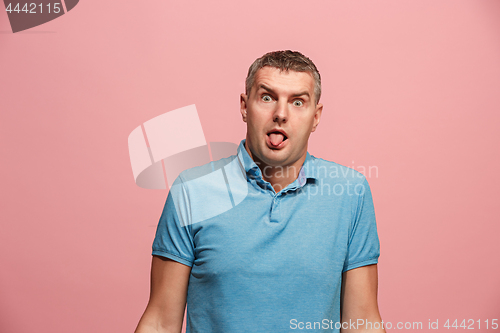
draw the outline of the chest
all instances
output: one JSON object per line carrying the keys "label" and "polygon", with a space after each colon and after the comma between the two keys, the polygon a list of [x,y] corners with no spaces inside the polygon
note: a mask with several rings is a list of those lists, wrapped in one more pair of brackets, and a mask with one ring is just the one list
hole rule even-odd
{"label": "chest", "polygon": [[340,274],[346,257],[351,216],[351,211],[334,202],[314,200],[307,201],[291,196],[278,199],[272,197],[266,198],[259,196],[253,197],[249,196],[245,201],[225,213],[193,226],[193,238],[195,246],[195,261],[191,272],[199,279],[230,279],[238,276],[267,277],[267,278],[299,275],[310,279],[327,277]]}

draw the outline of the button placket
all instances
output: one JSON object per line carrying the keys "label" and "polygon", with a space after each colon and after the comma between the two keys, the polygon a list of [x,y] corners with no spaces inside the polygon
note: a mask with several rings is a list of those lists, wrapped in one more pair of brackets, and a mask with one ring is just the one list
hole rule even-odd
{"label": "button placket", "polygon": [[276,223],[280,222],[281,218],[280,209],[280,201],[281,201],[276,195],[273,199],[271,207],[270,218],[270,222],[275,223]]}

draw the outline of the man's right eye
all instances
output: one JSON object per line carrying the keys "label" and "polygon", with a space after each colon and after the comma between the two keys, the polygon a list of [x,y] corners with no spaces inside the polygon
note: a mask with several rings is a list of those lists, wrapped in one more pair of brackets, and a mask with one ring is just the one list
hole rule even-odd
{"label": "man's right eye", "polygon": [[262,100],[266,102],[270,102],[272,100],[270,96],[268,95],[264,95],[262,98]]}

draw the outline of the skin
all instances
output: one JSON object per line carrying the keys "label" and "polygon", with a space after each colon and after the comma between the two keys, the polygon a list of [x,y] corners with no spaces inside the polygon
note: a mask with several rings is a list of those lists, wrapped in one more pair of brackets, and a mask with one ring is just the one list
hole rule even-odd
{"label": "skin", "polygon": [[[377,299],[378,277],[377,264],[360,267],[344,272],[342,277],[341,298],[341,323],[358,322],[358,318],[373,324],[367,327],[364,323],[352,330],[348,325],[340,329],[340,333],[357,332],[384,333],[386,332],[382,324],[377,325],[376,322],[383,323],[379,312]],[[378,329],[365,329],[375,327],[381,327]]]}
{"label": "skin", "polygon": [[[264,180],[269,181],[277,193],[295,180],[306,157],[309,135],[315,131],[320,121],[323,105],[316,103],[314,93],[314,78],[307,72],[283,71],[267,66],[257,70],[254,83],[249,95],[241,94],[240,101],[240,110],[243,121],[247,123],[246,143],[245,147],[250,156],[261,169]],[[274,128],[283,129],[287,134],[287,145],[281,149],[272,149],[267,143],[267,133]]]}
{"label": "skin", "polygon": [[191,271],[191,267],[169,259],[159,256],[153,256],[151,267],[151,279],[150,298],[144,313],[141,318],[134,333],[179,333],[181,332],[187,297],[188,282]]}

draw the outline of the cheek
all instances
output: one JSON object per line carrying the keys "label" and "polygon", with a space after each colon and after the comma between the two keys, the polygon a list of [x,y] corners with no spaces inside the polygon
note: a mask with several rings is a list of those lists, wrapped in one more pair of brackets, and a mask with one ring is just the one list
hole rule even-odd
{"label": "cheek", "polygon": [[267,120],[266,117],[265,113],[253,112],[249,118],[252,124],[252,127],[257,128],[263,127]]}
{"label": "cheek", "polygon": [[297,129],[297,132],[302,132],[300,133],[306,132],[312,128],[313,123],[313,119],[312,119],[309,117],[299,117],[295,119],[294,120],[293,127]]}
{"label": "cheek", "polygon": [[247,121],[247,125],[248,131],[251,131],[253,135],[257,135],[261,132],[263,128],[262,124],[262,120],[256,115],[255,114],[250,117],[248,117]]}

